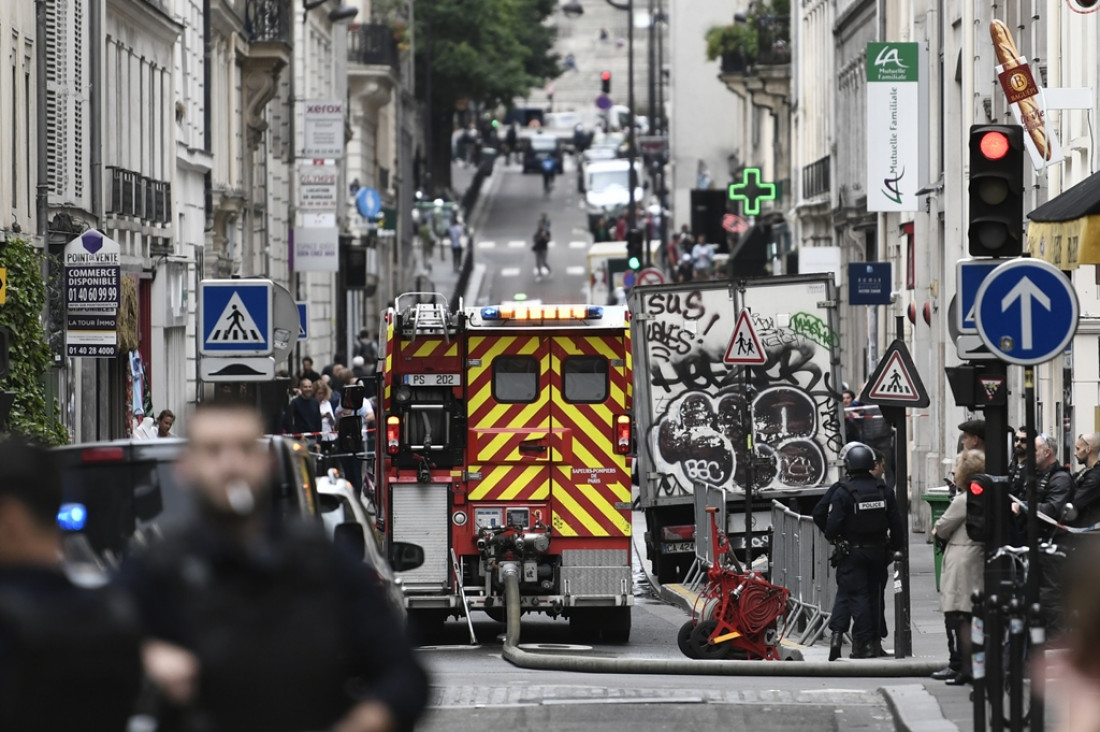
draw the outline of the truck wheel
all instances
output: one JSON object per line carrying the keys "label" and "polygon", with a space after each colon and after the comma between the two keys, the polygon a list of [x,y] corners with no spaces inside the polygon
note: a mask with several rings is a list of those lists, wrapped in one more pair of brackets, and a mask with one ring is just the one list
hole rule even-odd
{"label": "truck wheel", "polygon": [[494,607],[490,608],[484,608],[484,612],[488,615],[489,618],[496,622],[501,623],[506,622],[506,613],[504,607]]}
{"label": "truck wheel", "polygon": [[410,624],[418,634],[421,641],[428,644],[439,642],[444,635],[445,623],[449,613],[445,611],[435,610],[408,610],[408,616]]}
{"label": "truck wheel", "polygon": [[632,610],[630,606],[624,606],[604,609],[601,613],[603,623],[603,638],[605,642],[617,644],[624,644],[629,642],[632,623]]}
{"label": "truck wheel", "polygon": [[600,625],[594,611],[590,609],[575,609],[570,612],[569,619],[570,635],[573,640],[577,642],[590,643],[598,640],[600,633]]}

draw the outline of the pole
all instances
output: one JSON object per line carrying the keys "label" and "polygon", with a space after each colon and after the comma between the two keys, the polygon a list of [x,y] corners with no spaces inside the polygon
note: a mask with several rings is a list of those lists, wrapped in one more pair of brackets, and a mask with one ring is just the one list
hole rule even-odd
{"label": "pole", "polygon": [[655,53],[655,0],[649,0],[648,15],[648,46],[647,51],[648,103],[649,134],[653,134],[655,123],[656,86]]}
{"label": "pole", "polygon": [[[1032,635],[1030,641],[1029,657],[1036,660],[1035,668],[1044,669],[1043,657],[1045,637],[1042,631],[1041,614],[1038,610],[1041,569],[1039,558],[1039,525],[1037,513],[1038,498],[1036,477],[1035,420],[1034,368],[1028,365],[1024,370],[1025,394],[1025,432],[1027,436],[1026,461],[1027,502],[1030,509],[1027,516],[1027,534],[1029,553],[1029,565],[1026,588],[1026,611],[1032,623]],[[1044,704],[1040,692],[1042,684],[1032,682],[1030,689],[1030,729],[1034,732],[1040,732],[1044,727]]]}
{"label": "pole", "polygon": [[[905,538],[900,556],[896,561],[895,572],[898,578],[894,583],[895,601],[895,658],[906,658],[912,655],[912,636],[911,629],[909,552],[908,529],[910,521],[908,486],[908,441],[906,411],[902,409],[890,409],[894,414],[895,442],[895,492]],[[896,337],[899,341],[904,339],[904,316],[896,315]]]}
{"label": "pole", "polygon": [[[637,184],[637,178],[635,170],[637,151],[637,140],[635,118],[634,72],[634,0],[629,0],[627,7],[628,19],[628,135],[628,160],[629,172],[628,179],[629,183],[627,221],[627,229],[632,230],[637,229],[636,203],[635,196]],[[643,256],[647,267],[651,265],[650,248],[647,234],[644,238],[645,243]]]}
{"label": "pole", "polygon": [[[985,687],[989,708],[990,725],[1004,724],[1004,685],[1005,681],[1004,646],[1006,611],[1008,604],[1002,587],[1006,558],[1001,558],[992,563],[987,562],[985,574],[985,608],[986,668]],[[986,433],[985,449],[987,474],[1001,476],[1007,473],[1006,431],[1007,427],[1007,404],[989,405],[984,410]],[[985,548],[986,559],[1008,542],[1007,509],[1007,495],[997,495],[990,501],[993,517]],[[998,360],[986,362],[983,376],[1006,379],[1007,363]]]}

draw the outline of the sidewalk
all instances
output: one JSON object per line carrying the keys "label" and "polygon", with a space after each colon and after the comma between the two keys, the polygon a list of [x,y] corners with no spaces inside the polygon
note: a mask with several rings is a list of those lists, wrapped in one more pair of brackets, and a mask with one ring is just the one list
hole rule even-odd
{"label": "sidewalk", "polygon": [[[898,729],[916,732],[953,732],[973,729],[973,713],[969,686],[955,687],[930,678],[907,680],[899,685],[900,679],[880,687],[893,713]],[[947,659],[946,635],[935,582],[931,545],[924,543],[924,534],[910,534],[910,599],[913,658],[923,660]],[[690,613],[697,595],[683,585],[659,585],[649,571],[647,563],[643,562],[650,582],[663,600],[680,607]],[[828,661],[828,642],[807,646],[785,642],[785,655],[796,658],[800,655],[805,661]],[[891,626],[891,634],[884,644],[890,649],[893,642],[894,603],[888,598],[887,619]],[[641,526],[634,531],[635,551],[644,558],[645,547],[640,543],[644,530],[644,517]],[[845,655],[850,652],[850,646],[845,646]]]}

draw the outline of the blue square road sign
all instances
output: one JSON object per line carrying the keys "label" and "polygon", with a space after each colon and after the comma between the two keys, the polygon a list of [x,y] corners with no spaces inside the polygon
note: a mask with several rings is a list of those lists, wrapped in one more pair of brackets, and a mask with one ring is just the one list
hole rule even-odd
{"label": "blue square road sign", "polygon": [[202,280],[199,289],[201,317],[200,354],[208,356],[249,356],[270,355],[272,351],[273,293],[271,282],[266,280]]}

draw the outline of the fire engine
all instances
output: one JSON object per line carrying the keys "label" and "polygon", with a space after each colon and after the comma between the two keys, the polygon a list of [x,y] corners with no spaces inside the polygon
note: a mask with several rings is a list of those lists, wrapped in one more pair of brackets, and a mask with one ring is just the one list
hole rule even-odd
{"label": "fire engine", "polygon": [[627,313],[622,306],[516,304],[451,310],[445,297],[437,293],[405,293],[383,318],[384,344],[376,486],[380,522],[388,542],[412,542],[424,548],[424,565],[401,574],[407,610],[427,628],[480,609],[499,621],[505,617],[502,573],[519,571],[521,612],[568,618],[572,635],[624,643],[629,637],[633,601],[631,555],[631,357]]}

